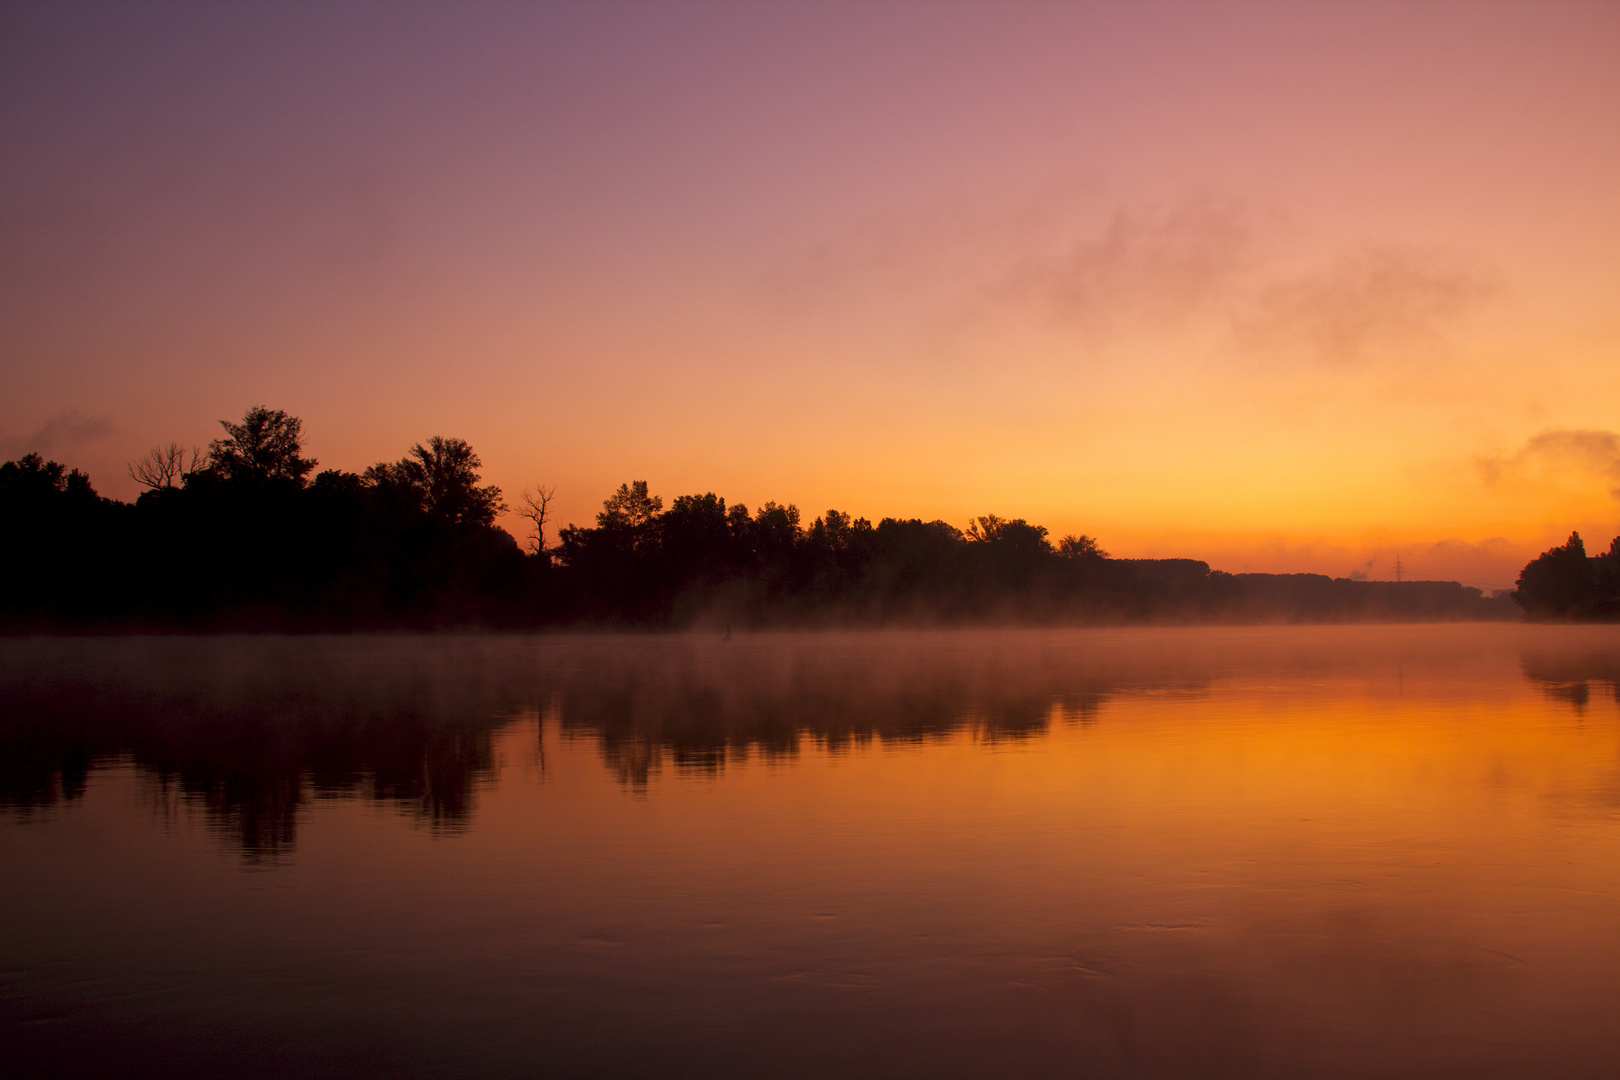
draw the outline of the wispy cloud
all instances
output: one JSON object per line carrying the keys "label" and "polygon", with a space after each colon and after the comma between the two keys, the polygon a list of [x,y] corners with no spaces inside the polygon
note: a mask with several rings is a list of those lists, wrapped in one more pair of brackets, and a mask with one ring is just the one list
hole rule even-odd
{"label": "wispy cloud", "polygon": [[99,440],[113,434],[116,429],[110,419],[103,417],[84,417],[72,412],[64,412],[52,417],[28,435],[0,437],[0,454],[9,460],[34,451],[46,455],[77,448],[85,444]]}
{"label": "wispy cloud", "polygon": [[1492,274],[1439,252],[1407,246],[1377,245],[1349,253],[1326,267],[1266,286],[1252,302],[1236,327],[1240,344],[1254,348],[1303,350],[1321,362],[1351,364],[1382,350],[1441,342],[1453,321],[1476,307],[1496,290]]}
{"label": "wispy cloud", "polygon": [[1444,351],[1469,317],[1500,291],[1498,271],[1474,256],[1411,244],[1377,243],[1324,252],[1293,232],[1283,211],[1220,192],[1197,193],[1172,201],[1099,203],[1096,190],[1075,188],[992,213],[904,214],[869,221],[842,238],[826,241],[779,265],[767,278],[776,301],[823,318],[835,308],[859,308],[886,320],[939,322],[950,335],[1025,324],[1097,345],[1126,339],[1149,340],[1192,332],[1224,362],[1303,363],[1330,369],[1409,360],[1417,350]]}
{"label": "wispy cloud", "polygon": [[1543,482],[1560,480],[1573,474],[1601,479],[1608,484],[1610,496],[1620,501],[1620,435],[1606,430],[1583,430],[1553,429],[1534,436],[1513,454],[1484,456],[1476,460],[1485,485],[1495,488],[1519,481]]}
{"label": "wispy cloud", "polygon": [[1060,322],[1096,331],[1126,321],[1177,324],[1228,303],[1242,276],[1256,262],[1259,236],[1253,217],[1245,205],[1235,200],[1201,196],[1169,208],[1151,209],[1120,207],[1098,234],[1079,239],[1054,258],[1031,260],[1013,270],[987,290],[997,299],[1028,305]]}

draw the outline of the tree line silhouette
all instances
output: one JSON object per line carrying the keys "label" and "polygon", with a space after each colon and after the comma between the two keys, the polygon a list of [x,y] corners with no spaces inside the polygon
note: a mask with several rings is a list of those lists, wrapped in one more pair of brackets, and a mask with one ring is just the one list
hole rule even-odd
{"label": "tree line silhouette", "polygon": [[1548,550],[1526,565],[1517,581],[1514,597],[1530,617],[1537,619],[1567,619],[1579,621],[1611,621],[1620,618],[1620,536],[1613,539],[1607,552],[1589,558],[1579,532],[1572,532],[1566,543]]}
{"label": "tree line silhouette", "polygon": [[552,489],[525,491],[516,510],[533,528],[526,551],[494,521],[509,508],[499,488],[481,483],[481,459],[465,440],[436,436],[360,473],[326,469],[304,454],[302,423],[285,412],[255,406],[204,451],[170,443],[129,468],[147,490],[131,503],[100,497],[85,474],[33,453],[0,466],[0,560],[5,586],[0,615],[11,629],[150,628],[325,631],[395,628],[592,626],[618,627],[1232,621],[1319,621],[1511,618],[1516,608],[1454,582],[1367,582],[1309,574],[1227,574],[1194,559],[1114,559],[1086,534],[1052,539],[1046,527],[987,513],[962,530],[939,520],[884,518],[877,523],[832,509],[806,524],[796,506],[768,502],[754,511],[710,493],[676,496],[667,508],[642,480],[624,484],[606,500],[594,526],[568,525],[548,544]]}

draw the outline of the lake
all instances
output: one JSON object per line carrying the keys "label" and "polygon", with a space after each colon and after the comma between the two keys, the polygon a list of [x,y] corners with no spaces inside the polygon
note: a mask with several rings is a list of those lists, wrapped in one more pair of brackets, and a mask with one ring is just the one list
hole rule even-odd
{"label": "lake", "polygon": [[1485,1077],[1612,1077],[1620,1041],[1620,627],[1432,625],[682,636],[0,639],[0,1042],[10,1075],[190,1076]]}

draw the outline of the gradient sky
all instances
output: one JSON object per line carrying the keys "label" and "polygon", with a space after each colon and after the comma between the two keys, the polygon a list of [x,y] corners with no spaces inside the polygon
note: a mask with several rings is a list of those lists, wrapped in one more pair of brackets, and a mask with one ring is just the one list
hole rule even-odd
{"label": "gradient sky", "polygon": [[1221,568],[1391,575],[1397,554],[1412,574],[1507,586],[1526,558],[1578,528],[1597,549],[1620,525],[1620,4],[1355,3],[1029,5],[5,4],[0,21],[0,458],[34,449],[87,470],[103,494],[134,497],[124,464],[158,441],[204,444],[254,403],[298,414],[321,466],[359,470],[435,433],[468,438],[509,493],[539,480],[557,488],[562,520],[585,523],[617,483],[643,477],[663,496],[713,490],[732,500],[953,521],[988,511],[1097,535],[1114,555],[1193,555]]}

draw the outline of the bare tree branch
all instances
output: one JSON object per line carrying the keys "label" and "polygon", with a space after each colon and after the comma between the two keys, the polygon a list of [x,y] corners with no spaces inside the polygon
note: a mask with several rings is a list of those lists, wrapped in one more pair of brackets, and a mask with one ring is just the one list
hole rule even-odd
{"label": "bare tree branch", "polygon": [[172,442],[164,446],[154,447],[144,458],[128,466],[129,475],[138,482],[152,490],[167,489],[175,486],[175,481],[195,468],[198,456],[198,451],[192,450],[192,469],[185,467],[185,453],[178,443]]}
{"label": "bare tree branch", "polygon": [[521,493],[517,513],[531,522],[534,528],[534,534],[530,539],[533,553],[550,559],[544,541],[544,529],[548,516],[549,505],[555,494],[555,489],[537,485]]}

